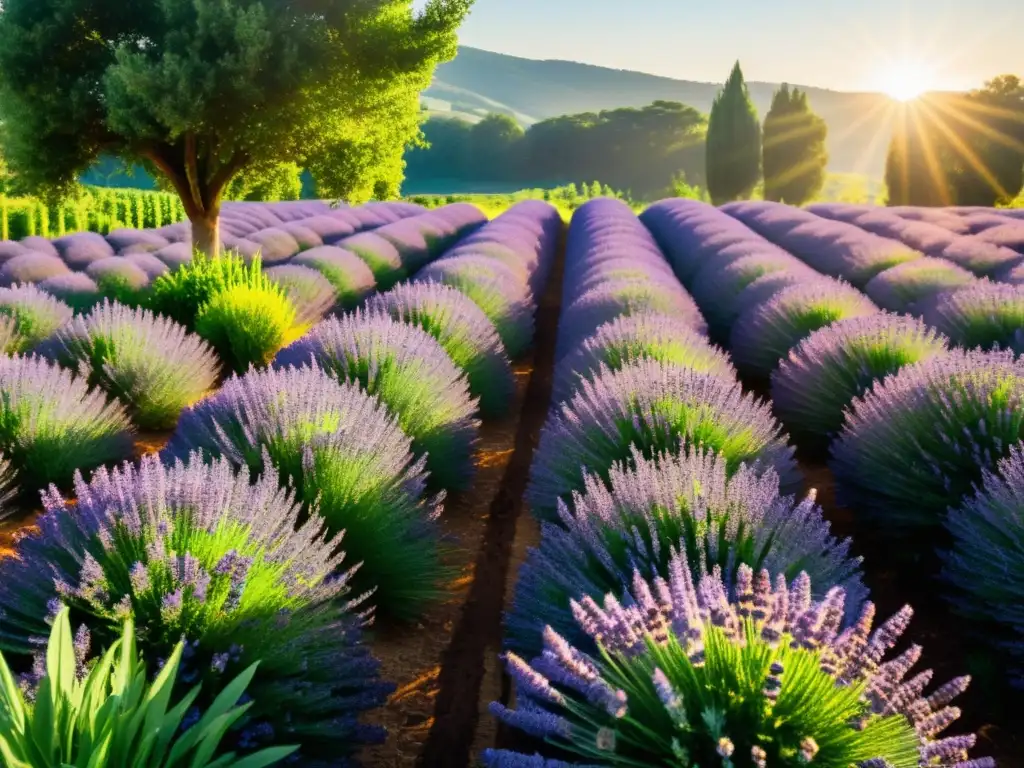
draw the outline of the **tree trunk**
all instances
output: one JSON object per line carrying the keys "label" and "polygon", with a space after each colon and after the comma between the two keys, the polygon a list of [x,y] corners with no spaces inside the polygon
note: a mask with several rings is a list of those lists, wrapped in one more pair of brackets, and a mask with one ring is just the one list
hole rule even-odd
{"label": "tree trunk", "polygon": [[219,255],[221,247],[219,228],[219,211],[202,216],[198,216],[191,219],[193,248],[211,257]]}

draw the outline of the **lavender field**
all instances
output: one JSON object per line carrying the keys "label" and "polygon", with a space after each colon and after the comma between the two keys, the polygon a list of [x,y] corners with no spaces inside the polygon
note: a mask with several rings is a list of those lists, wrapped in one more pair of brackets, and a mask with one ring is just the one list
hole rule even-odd
{"label": "lavender field", "polygon": [[[140,659],[171,672],[166,733],[197,733],[218,720],[207,765],[637,766],[978,768],[1024,764],[1024,350],[1024,211],[734,202],[718,208],[689,199],[664,199],[637,214],[622,201],[601,197],[581,205],[568,225],[551,204],[529,199],[490,219],[469,203],[428,210],[412,204],[225,203],[221,257],[193,256],[189,224],[0,242],[0,651],[0,717],[16,722],[18,686],[48,697],[57,666],[84,673],[133,625]],[[73,660],[46,650],[50,633],[73,636]],[[9,752],[4,765],[38,765],[29,753]]]}

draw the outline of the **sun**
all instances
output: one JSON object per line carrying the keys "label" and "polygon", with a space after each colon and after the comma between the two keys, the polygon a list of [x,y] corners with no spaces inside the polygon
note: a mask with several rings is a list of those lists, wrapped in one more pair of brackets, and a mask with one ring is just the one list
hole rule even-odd
{"label": "sun", "polygon": [[919,63],[906,61],[893,64],[886,68],[883,78],[882,88],[886,94],[897,101],[906,102],[917,98],[924,94],[930,85],[931,73],[928,68]]}

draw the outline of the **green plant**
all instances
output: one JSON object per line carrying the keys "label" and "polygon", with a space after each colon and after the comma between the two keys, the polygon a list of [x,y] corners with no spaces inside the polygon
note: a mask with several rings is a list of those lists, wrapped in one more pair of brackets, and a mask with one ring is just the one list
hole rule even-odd
{"label": "green plant", "polygon": [[248,266],[238,254],[228,253],[212,258],[197,252],[192,261],[171,272],[161,276],[153,283],[150,301],[151,308],[157,313],[167,316],[190,329],[194,327],[199,310],[216,293],[235,285],[250,284],[261,284],[261,278],[270,284],[262,274],[261,261],[257,255]]}
{"label": "green plant", "polygon": [[230,682],[192,726],[185,724],[201,686],[197,686],[171,707],[171,694],[178,675],[184,644],[179,643],[152,683],[147,682],[147,669],[135,646],[134,622],[126,621],[121,636],[82,679],[78,675],[82,641],[72,639],[69,611],[65,606],[56,616],[46,651],[45,672],[30,704],[16,684],[4,657],[0,653],[0,753],[7,768],[125,768],[131,767],[260,768],[277,763],[296,751],[296,746],[272,747],[239,759],[233,751],[214,757],[224,733],[250,709],[251,703],[237,705],[255,672],[257,661]]}
{"label": "green plant", "polygon": [[210,344],[227,364],[238,372],[243,372],[253,365],[267,365],[282,347],[301,334],[301,326],[296,326],[296,308],[283,287],[264,279],[262,285],[236,285],[215,293],[200,310],[195,322],[196,333]]}

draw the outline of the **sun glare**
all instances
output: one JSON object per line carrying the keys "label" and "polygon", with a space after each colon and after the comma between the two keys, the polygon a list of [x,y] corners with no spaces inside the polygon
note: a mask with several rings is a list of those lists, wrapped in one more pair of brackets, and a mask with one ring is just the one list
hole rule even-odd
{"label": "sun glare", "polygon": [[928,89],[930,74],[924,66],[913,62],[903,62],[889,66],[885,72],[883,89],[887,95],[896,100],[904,102],[912,100],[920,96]]}

